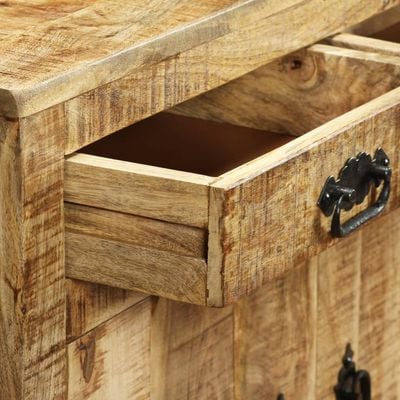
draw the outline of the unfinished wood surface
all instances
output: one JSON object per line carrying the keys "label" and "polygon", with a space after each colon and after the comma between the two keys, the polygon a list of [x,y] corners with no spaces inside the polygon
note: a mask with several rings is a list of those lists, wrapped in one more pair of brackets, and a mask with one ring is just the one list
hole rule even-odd
{"label": "unfinished wood surface", "polygon": [[234,377],[233,352],[233,326],[232,309],[228,307],[221,309],[213,309],[174,302],[161,298],[156,300],[153,313],[151,332],[151,363],[152,379],[151,388],[152,400],[231,400],[235,397],[233,391]]}
{"label": "unfinished wood surface", "polygon": [[[215,42],[243,31],[254,39],[259,39],[272,58],[308,44],[359,22],[378,12],[396,5],[399,1],[371,0],[365,5],[356,0],[346,1],[310,1],[292,0],[284,2],[273,1],[266,4],[262,1],[226,0],[220,1],[208,0],[196,5],[188,0],[175,1],[171,4],[153,0],[142,2],[102,0],[94,2],[73,2],[68,5],[45,2],[39,6],[17,1],[7,3],[7,7],[2,7],[0,17],[8,28],[0,27],[2,38],[1,52],[4,56],[0,65],[1,114],[12,117],[29,115],[123,77],[141,67],[154,64],[208,42]],[[261,22],[267,30],[262,36],[252,35],[251,30]],[[20,20],[18,15],[31,13],[29,18]],[[246,49],[242,47],[242,57],[249,56]],[[323,14],[326,18],[309,18]],[[227,49],[229,54],[234,48]],[[22,28],[25,35],[20,34]]]}
{"label": "unfinished wood surface", "polygon": [[86,335],[68,345],[68,361],[69,383],[68,400],[102,400],[106,399],[141,400],[150,400],[150,337],[151,299],[148,298],[94,329]]}
{"label": "unfinished wood surface", "polygon": [[152,248],[186,256],[206,259],[207,231],[183,225],[173,224],[142,217],[74,204],[69,203],[65,203],[65,226],[67,231],[123,242],[151,249]]}
{"label": "unfinished wood surface", "polygon": [[341,46],[346,48],[360,50],[364,51],[377,53],[383,56],[389,55],[390,56],[400,56],[400,43],[391,42],[389,41],[366,37],[347,33],[343,33],[335,36],[329,39],[329,42],[337,46]]}
{"label": "unfinished wood surface", "polygon": [[[337,381],[337,376],[340,369],[346,345],[350,342],[355,353],[355,358],[358,362],[360,355],[358,342],[359,334],[360,288],[362,249],[362,232],[358,232],[349,237],[342,239],[334,246],[326,250],[314,259],[318,269],[318,281],[317,286],[318,300],[316,324],[316,340],[317,350],[316,354],[315,399],[322,400],[330,400],[334,397],[333,388]],[[370,225],[375,228],[380,222],[376,221]],[[365,368],[361,363],[358,368]],[[384,269],[383,264],[379,266]]]}
{"label": "unfinished wood surface", "polygon": [[184,256],[156,249],[150,249],[130,244],[66,231],[66,273],[68,277],[125,289],[141,291],[147,293],[196,304],[205,304],[207,264],[204,259]]}
{"label": "unfinished wood surface", "polygon": [[[214,249],[214,257],[208,260],[209,271],[217,276],[219,270],[224,283],[219,296],[229,303],[282,274],[304,259],[316,254],[334,241],[329,235],[331,219],[324,216],[316,205],[324,181],[331,175],[337,176],[347,159],[363,151],[373,154],[378,147],[383,147],[390,157],[393,171],[391,198],[386,206],[388,210],[396,208],[398,204],[399,175],[395,172],[399,169],[398,145],[400,89],[396,89],[346,114],[271,152],[224,175],[212,185],[210,204],[210,215],[217,223],[209,233],[209,247]],[[343,218],[353,215],[368,206],[369,201],[344,214]],[[222,215],[212,216],[213,210],[222,211]],[[218,251],[221,257],[215,256]]]}
{"label": "unfinished wood surface", "polygon": [[123,311],[147,297],[146,294],[114,288],[107,286],[80,281],[67,279],[66,281],[67,301],[67,341],[71,342]]}
{"label": "unfinished wood surface", "polygon": [[[400,85],[400,58],[323,45],[315,45],[305,50],[293,53],[243,76],[223,86],[181,104],[171,109],[173,113],[265,130],[273,132],[301,135],[338,116]],[[331,40],[337,45],[336,38],[345,35],[338,35]]]}
{"label": "unfinished wood surface", "polygon": [[[208,229],[208,257],[176,252],[168,253],[169,249],[156,244],[154,253],[136,239],[121,240],[112,230],[107,234],[95,232],[86,237],[86,226],[68,234],[67,266],[70,277],[142,291],[186,301],[195,300],[195,304],[203,304],[203,288],[207,287],[207,305],[219,306],[229,303],[280,275],[305,258],[315,255],[333,242],[329,234],[331,219],[323,217],[316,204],[320,192],[327,177],[331,175],[337,176],[347,159],[365,150],[373,155],[378,147],[383,147],[390,157],[395,172],[398,164],[397,152],[398,106],[400,102],[400,89],[396,89],[286,144],[215,179],[206,176],[142,165],[90,155],[78,154],[67,159],[65,193],[68,201],[90,205]],[[272,104],[294,101],[285,112],[293,111],[294,118],[282,117],[291,133],[300,134],[398,85],[400,78],[400,58],[379,55],[321,45],[313,47],[304,57],[311,59],[309,64],[322,65],[321,69],[316,68],[327,84],[316,83],[315,92],[308,87],[300,77],[291,78],[289,74],[277,66],[270,75],[274,80],[276,98],[282,93],[290,93]],[[173,261],[175,270],[184,270],[180,293],[172,294],[178,285],[174,275],[169,273],[164,261]],[[393,189],[388,209],[397,207],[397,174],[393,174]],[[236,114],[246,116],[245,110],[251,110],[250,94],[257,83],[253,79],[247,97],[247,105]],[[98,268],[99,254],[107,255],[107,262],[100,273]],[[354,215],[368,205],[367,200],[343,218]],[[249,113],[257,126],[264,125],[258,117],[260,113]],[[315,106],[319,97],[328,99],[321,109]],[[341,71],[344,83],[338,82],[333,71]],[[220,114],[228,119],[234,114],[233,109]],[[268,116],[282,115],[271,107]],[[84,245],[89,245],[92,251],[84,255]],[[169,288],[160,293],[160,281]],[[152,275],[156,277],[156,282],[149,284]],[[328,116],[325,109],[333,110]],[[325,160],[320,165],[316,160]]]}
{"label": "unfinished wood surface", "polygon": [[400,278],[400,249],[399,242],[400,214],[398,210],[381,219],[377,224],[372,224],[364,229],[362,233],[361,291],[360,306],[359,339],[359,349],[355,357],[359,368],[367,369],[372,377],[372,396],[373,400],[397,399],[400,393]]}
{"label": "unfinished wood surface", "polygon": [[400,6],[395,6],[381,13],[379,13],[347,29],[346,32],[351,33],[358,35],[369,36],[378,33],[387,28],[399,22],[400,20]]}
{"label": "unfinished wood surface", "polygon": [[66,394],[65,302],[62,187],[63,183],[63,128],[59,123],[62,118],[62,107],[58,107],[33,117],[16,122],[0,119],[0,154],[2,177],[0,196],[1,239],[0,244],[0,286],[0,357],[1,361],[0,376],[1,387],[0,396],[1,400],[40,399],[64,399]]}
{"label": "unfinished wood surface", "polygon": [[212,178],[200,175],[176,171],[106,158],[82,154],[77,154],[67,159],[65,166],[65,183],[64,192],[65,200],[69,202],[104,208],[141,216],[203,228],[207,226],[208,214],[208,185],[212,180]]}
{"label": "unfinished wood surface", "polygon": [[317,292],[317,266],[314,260],[303,264],[285,276],[268,284],[248,297],[243,298],[234,306],[235,326],[235,374],[236,395],[235,399],[242,400],[250,399],[255,400],[267,399],[276,400],[279,393],[284,393],[286,399],[321,399],[315,394],[316,356]]}

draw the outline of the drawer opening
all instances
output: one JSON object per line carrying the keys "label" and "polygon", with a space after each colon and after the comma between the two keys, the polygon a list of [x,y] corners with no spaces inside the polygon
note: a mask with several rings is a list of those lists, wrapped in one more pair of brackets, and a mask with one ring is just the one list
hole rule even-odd
{"label": "drawer opening", "polygon": [[368,36],[378,39],[393,42],[400,43],[400,22],[396,23],[396,24],[386,28],[383,30]]}
{"label": "drawer opening", "polygon": [[160,113],[100,140],[80,150],[82,153],[125,161],[216,177],[236,167],[270,151],[292,140],[293,136],[282,134],[277,134],[256,129],[166,113]]}

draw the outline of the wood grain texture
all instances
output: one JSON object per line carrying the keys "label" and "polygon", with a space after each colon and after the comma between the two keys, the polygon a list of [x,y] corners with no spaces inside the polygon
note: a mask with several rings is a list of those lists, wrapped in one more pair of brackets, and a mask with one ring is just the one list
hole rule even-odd
{"label": "wood grain texture", "polygon": [[130,307],[148,297],[141,293],[114,288],[107,286],[80,281],[67,279],[66,281],[67,301],[67,316],[66,320],[67,336],[67,341],[70,342],[76,339]]}
{"label": "wood grain texture", "polygon": [[361,292],[360,305],[359,340],[359,350],[356,355],[359,366],[368,370],[371,374],[373,382],[372,391],[373,399],[381,400],[389,398],[397,399],[400,392],[400,355],[399,351],[400,345],[399,341],[400,335],[400,273],[399,269],[400,261],[399,233],[400,221],[400,214],[398,210],[381,219],[378,223],[366,227],[362,232]]}
{"label": "wood grain texture", "polygon": [[151,249],[156,249],[186,256],[206,259],[206,248],[207,232],[204,230],[183,225],[174,224],[142,217],[95,208],[68,203],[65,203],[65,226],[67,231],[89,235],[135,245]]}
{"label": "wood grain texture", "polygon": [[151,299],[149,298],[134,306],[94,329],[86,335],[68,345],[69,392],[68,400],[102,400],[107,399],[150,400],[150,333]]}
{"label": "wood grain texture", "polygon": [[343,33],[332,37],[329,39],[329,43],[347,48],[366,51],[370,52],[374,52],[383,55],[396,56],[400,56],[400,43],[397,43],[379,39],[366,37],[347,33]]}
{"label": "wood grain texture", "polygon": [[[154,64],[208,42],[215,42],[243,31],[248,32],[261,23],[267,28],[262,37],[271,59],[316,41],[359,22],[378,12],[396,5],[399,1],[371,0],[366,4],[361,4],[357,1],[316,1],[304,2],[300,0],[262,2],[258,1],[208,0],[196,5],[188,0],[179,0],[166,4],[157,0],[142,2],[102,0],[95,2],[73,2],[68,8],[63,4],[45,2],[40,6],[43,13],[51,16],[27,18],[23,38],[20,33],[24,20],[15,22],[25,3],[15,1],[8,3],[8,7],[2,7],[1,20],[8,20],[8,26],[16,29],[0,29],[3,38],[1,52],[4,56],[0,65],[1,114],[16,117],[29,115],[121,78],[141,67]],[[325,18],[308,18],[312,15],[324,14]],[[51,17],[58,11],[61,16],[57,18]],[[31,4],[33,11],[39,7]],[[253,35],[253,41],[261,36]],[[235,49],[226,47],[229,53]]]}
{"label": "wood grain texture", "polygon": [[[178,114],[265,130],[272,132],[301,135],[358,106],[379,96],[400,85],[400,59],[396,57],[386,56],[323,45],[314,45],[307,49],[290,54],[241,77],[223,86],[174,107],[170,111]],[[338,35],[331,40],[336,44],[336,38],[344,35]]]}
{"label": "wood grain texture", "polygon": [[230,400],[234,398],[233,387],[234,378],[233,361],[233,327],[232,308],[213,309],[174,302],[159,298],[155,303],[152,321],[151,357],[152,373],[152,400]]}
{"label": "wood grain texture", "polygon": [[63,174],[63,145],[64,131],[60,123],[63,119],[62,107],[57,107],[34,117],[16,122],[1,120],[0,124],[2,185],[0,206],[1,232],[0,248],[1,260],[0,268],[1,284],[0,307],[1,313],[0,324],[1,360],[0,377],[1,387],[0,398],[6,400],[64,399],[66,395],[65,307],[63,225],[63,200],[62,196]]}
{"label": "wood grain texture", "polygon": [[[399,145],[398,141],[400,89],[396,89],[362,106],[255,160],[224,175],[212,185],[214,193],[219,191],[217,198],[223,198],[223,204],[218,207],[223,213],[220,218],[217,230],[210,231],[209,241],[217,241],[222,257],[208,260],[210,269],[220,269],[223,277],[223,297],[225,302],[229,303],[271,280],[276,278],[305,258],[315,255],[328,245],[334,243],[329,234],[330,219],[323,216],[316,204],[321,189],[327,177],[331,175],[337,175],[347,159],[363,151],[373,154],[377,148],[381,146],[388,151],[393,170],[397,171],[399,160],[395,150]],[[393,190],[386,209],[394,209],[398,204],[398,173],[392,176]],[[355,213],[366,207],[366,203],[354,209]],[[218,262],[223,259],[222,267]],[[316,160],[325,160],[321,164]],[[213,195],[210,202],[214,202]]]}
{"label": "wood grain texture", "polygon": [[395,24],[400,21],[400,6],[396,6],[381,13],[379,13],[363,21],[358,24],[352,26],[345,31],[348,33],[352,33],[358,35],[369,36],[378,33]]}
{"label": "wood grain texture", "polygon": [[[350,342],[356,355],[356,360],[360,358],[359,347],[359,320],[361,281],[362,235],[362,230],[347,238],[342,239],[334,246],[324,251],[315,258],[318,270],[318,280],[317,284],[318,300],[316,326],[317,346],[315,388],[315,399],[330,400],[333,396],[333,387],[336,382],[346,345]],[[371,226],[379,225],[381,221],[375,221]],[[363,365],[357,366],[364,369]]]}
{"label": "wood grain texture", "polygon": [[77,154],[67,159],[65,166],[65,183],[64,192],[65,200],[69,202],[93,206],[161,220],[203,228],[207,226],[208,214],[208,184],[213,180],[205,176],[154,167],[83,154]]}
{"label": "wood grain texture", "polygon": [[248,297],[243,298],[234,306],[235,326],[235,369],[236,399],[240,400],[277,399],[278,393],[284,393],[287,399],[321,399],[315,395],[316,355],[317,293],[317,266],[315,261],[302,264],[285,276],[268,284]]}
{"label": "wood grain texture", "polygon": [[66,273],[68,277],[131,290],[136,290],[173,299],[196,304],[205,304],[206,290],[206,261],[203,259],[179,255],[155,249],[150,249],[116,241],[66,231]]}
{"label": "wood grain texture", "polygon": [[[380,145],[388,151],[394,167],[398,161],[395,149],[398,141],[395,133],[398,122],[396,111],[400,100],[399,89],[383,94],[400,83],[400,58],[379,55],[317,44],[309,50],[287,57],[289,67],[278,63],[272,67],[265,67],[264,82],[261,86],[255,73],[251,79],[244,77],[207,96],[217,100],[210,106],[196,107],[196,102],[187,108],[200,110],[201,117],[209,116],[208,111],[214,109],[221,110],[220,117],[231,123],[253,124],[259,128],[269,125],[268,129],[287,130],[294,134],[301,134],[317,126],[315,130],[258,158],[222,175],[214,181],[209,177],[80,154],[70,157],[66,164],[66,200],[199,227],[209,227],[207,267],[201,267],[206,257],[195,254],[197,260],[178,258],[176,254],[189,255],[174,250],[171,259],[188,273],[184,280],[196,271],[196,284],[189,290],[200,290],[200,285],[207,285],[207,302],[209,306],[220,306],[231,302],[284,272],[303,259],[315,255],[333,242],[329,234],[329,219],[322,217],[316,203],[321,189],[327,177],[338,173],[347,159],[363,150],[373,154]],[[141,271],[146,271],[141,284],[146,286],[132,286],[132,279],[125,280],[107,271],[107,277],[97,272],[97,265],[87,252],[83,269],[80,261],[84,248],[78,237],[68,242],[73,246],[67,256],[70,277],[88,280],[97,276],[97,282],[128,289],[149,290],[148,282],[152,272],[164,270],[166,284],[168,269],[163,266],[164,257],[156,258],[150,251],[143,253],[143,247],[155,248],[155,255],[170,250],[159,243],[154,247],[132,239],[123,241],[133,245],[137,254],[146,254],[146,264],[135,256],[125,257],[128,245],[114,243],[118,236],[110,237],[110,231],[99,235],[106,241],[91,237],[85,239],[90,245],[95,260],[99,260],[97,250],[109,254],[108,259],[112,259],[111,249],[123,255],[125,268],[132,270],[130,263],[140,264],[142,269],[134,271],[137,280]],[[267,91],[269,97],[265,114],[269,119],[265,122],[259,109],[253,105],[251,92],[262,98]],[[242,101],[232,102],[232,108],[223,109],[231,84],[233,94],[247,93]],[[381,94],[381,97],[333,120],[337,116]],[[180,292],[175,299],[188,301],[187,293]],[[392,194],[391,207],[397,207],[397,194]],[[246,115],[247,120],[230,120],[236,115]],[[161,294],[171,296],[175,284]],[[160,295],[154,284],[150,293]],[[112,273],[124,273],[122,268],[115,268]],[[353,210],[353,215],[362,209],[365,204]],[[293,73],[290,65],[300,65]],[[316,165],[315,160],[323,160],[323,165]],[[196,305],[202,298],[196,295]],[[204,106],[208,101],[199,100]]]}
{"label": "wood grain texture", "polygon": [[1,297],[0,344],[1,358],[4,364],[0,374],[0,380],[3,389],[0,395],[1,400],[12,399],[18,399],[22,396],[24,375],[22,370],[23,364],[23,349],[24,341],[21,337],[24,333],[24,317],[20,310],[23,305],[22,300],[18,295],[21,291],[23,284],[23,266],[21,254],[22,238],[20,213],[22,205],[19,185],[22,181],[20,161],[17,156],[19,149],[19,131],[18,122],[11,123],[2,119],[0,121],[1,144],[0,148],[1,156],[1,167],[3,172],[8,171],[14,172],[15,176],[3,180],[3,186],[0,192],[1,202],[0,214],[1,218],[1,236],[0,249],[2,261],[0,265],[1,281],[0,299]]}

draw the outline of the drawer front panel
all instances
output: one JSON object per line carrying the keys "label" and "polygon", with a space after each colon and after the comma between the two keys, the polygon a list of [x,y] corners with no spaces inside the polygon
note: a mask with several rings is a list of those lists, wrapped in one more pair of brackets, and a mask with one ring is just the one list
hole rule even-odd
{"label": "drawer front panel", "polygon": [[[210,219],[210,242],[217,241],[217,245],[213,244],[216,254],[222,254],[215,266],[211,264],[218,257],[209,259],[209,268],[219,268],[219,263],[223,262],[223,298],[219,301],[229,303],[285,272],[297,263],[316,254],[329,245],[335,243],[330,234],[330,218],[325,217],[317,206],[318,198],[327,178],[332,175],[336,177],[347,160],[361,152],[373,154],[377,148],[382,147],[390,158],[393,175],[391,181],[392,189],[387,210],[397,208],[399,201],[399,159],[398,155],[400,120],[400,89],[395,90],[349,113],[337,118],[304,136],[226,175],[214,184],[211,192],[210,207],[216,211],[213,230]],[[344,214],[345,219],[358,213],[372,203],[375,193],[368,201]]]}

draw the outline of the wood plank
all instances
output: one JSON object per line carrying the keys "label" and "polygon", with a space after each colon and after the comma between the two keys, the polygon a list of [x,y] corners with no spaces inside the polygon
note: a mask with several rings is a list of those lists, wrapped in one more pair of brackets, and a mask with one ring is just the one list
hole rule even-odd
{"label": "wood plank", "polygon": [[206,249],[207,231],[183,225],[174,224],[111,211],[68,203],[65,203],[65,224],[66,230],[70,232],[79,233],[131,244],[152,249],[152,248],[186,256],[206,259]]}
{"label": "wood plank", "polygon": [[131,400],[150,400],[150,333],[151,299],[149,298],[134,306],[101,325],[86,335],[68,345],[69,394],[68,400],[100,400],[113,398]]}
{"label": "wood plank", "polygon": [[141,293],[114,288],[102,285],[75,280],[66,279],[67,303],[67,319],[67,341],[71,342],[130,307],[146,298],[148,296]]}
{"label": "wood plank", "polygon": [[3,21],[8,21],[8,23],[4,23],[0,25],[0,34],[4,36],[4,37],[14,33],[25,33],[27,27],[33,27],[49,23],[49,22],[53,23],[61,18],[77,12],[92,4],[93,0],[84,0],[65,2],[40,0],[36,1],[16,0],[10,0],[1,8],[1,17]]}
{"label": "wood plank", "polygon": [[399,270],[400,260],[399,232],[400,222],[400,211],[396,211],[365,228],[362,232],[362,250],[361,287],[359,335],[360,339],[359,348],[356,358],[359,368],[367,369],[370,373],[372,378],[372,395],[374,400],[381,400],[390,398],[397,399],[400,389],[400,345],[399,341],[400,333],[400,274]]}
{"label": "wood plank", "polygon": [[[334,397],[333,387],[337,382],[337,376],[342,364],[342,359],[347,343],[351,343],[352,347],[355,352],[355,361],[359,360],[359,319],[360,297],[362,248],[362,233],[358,232],[349,237],[342,239],[334,246],[324,251],[315,258],[318,270],[318,316],[316,320],[317,350],[316,360],[315,399],[330,400]],[[357,366],[361,368],[362,364]]]}
{"label": "wood plank", "polygon": [[50,392],[53,398],[64,399],[67,391],[65,332],[65,306],[62,185],[63,187],[63,110],[61,106],[27,119],[12,121],[0,120],[0,158],[2,177],[0,196],[0,253],[1,257],[0,270],[0,343],[0,367],[1,399],[47,399]]}
{"label": "wood plank", "polygon": [[392,56],[400,56],[400,43],[397,43],[379,39],[366,37],[347,33],[343,33],[335,36],[329,39],[329,43],[347,48],[377,53],[383,56],[387,55]]}
{"label": "wood plank", "polygon": [[235,327],[235,367],[236,399],[277,399],[279,393],[284,393],[287,399],[320,399],[315,393],[316,356],[317,292],[317,264],[313,260],[308,263],[304,263],[287,275],[268,284],[250,296],[242,298],[234,305]]}
{"label": "wood plank", "polygon": [[68,277],[125,289],[140,291],[196,304],[205,304],[206,288],[206,263],[204,259],[199,259],[174,254],[169,252],[144,248],[129,244],[71,232],[66,232],[66,273]]}
{"label": "wood plank", "polygon": [[400,21],[400,6],[396,6],[381,13],[379,13],[351,27],[346,30],[347,33],[352,33],[356,35],[369,36],[378,33],[395,24]]}
{"label": "wood plank", "polygon": [[200,175],[137,164],[84,154],[77,154],[67,159],[65,166],[65,178],[64,197],[67,202],[82,204],[177,223],[203,228],[208,225],[208,183],[212,181],[212,178]]}
{"label": "wood plank", "polygon": [[[181,0],[167,5],[157,0],[143,2],[126,0],[117,4],[111,1],[103,0],[86,5],[82,4],[68,11],[61,7],[64,17],[56,19],[50,19],[24,30],[24,38],[19,34],[21,27],[18,22],[15,30],[8,33],[3,30],[1,52],[4,56],[0,65],[1,114],[12,117],[29,115],[87,92],[97,87],[117,80],[145,65],[154,64],[208,42],[220,40],[227,36],[251,29],[262,21],[266,30],[263,36],[270,59],[304,46],[359,22],[378,12],[396,5],[399,1],[371,0],[366,4],[361,4],[357,1],[310,1],[292,0],[284,2],[272,1],[266,5],[261,1],[207,0],[195,6],[190,0]],[[18,16],[17,10],[8,21],[9,26],[13,26],[13,22]],[[47,12],[57,10],[57,6],[49,7],[42,7]],[[326,18],[310,18],[310,15],[322,15]],[[12,10],[16,5],[10,2],[9,6]],[[5,17],[7,12],[2,11],[1,18]]]}
{"label": "wood plank", "polygon": [[[344,113],[381,95],[400,85],[400,58],[374,54],[323,45],[314,45],[307,49],[293,53],[243,76],[223,86],[174,107],[170,111],[177,114],[265,130],[272,132],[301,135]],[[332,42],[339,45],[336,40],[344,34],[333,37]]]}
{"label": "wood plank", "polygon": [[[218,241],[224,264],[209,267],[218,268],[224,273],[224,301],[228,303],[281,275],[299,262],[318,253],[328,245],[335,242],[330,236],[330,219],[323,216],[316,204],[325,180],[331,175],[337,175],[347,159],[363,151],[373,154],[380,145],[388,152],[393,170],[397,171],[399,160],[396,150],[398,144],[400,89],[396,89],[374,100],[253,161],[224,175],[212,185],[224,199],[218,233],[210,231],[210,241]],[[392,192],[386,210],[396,209],[398,202],[398,174],[392,176]],[[365,208],[366,203],[353,209],[349,216]]]}
{"label": "wood plank", "polygon": [[163,299],[157,299],[154,308],[152,322],[152,339],[151,343],[152,357],[152,400],[208,400],[233,399],[233,381],[234,377],[233,366],[233,327],[232,308],[214,309],[174,302]]}
{"label": "wood plank", "polygon": [[[5,56],[0,66],[0,87],[4,89],[6,95],[13,95],[16,104],[8,104],[20,111],[25,110],[20,116],[36,112],[110,82],[114,81],[143,66],[155,63],[205,42],[221,37],[262,17],[255,12],[262,9],[258,1],[207,0],[196,6],[188,0],[177,1],[167,5],[158,0],[113,2],[105,0],[90,3],[78,11],[72,9],[63,18],[36,24],[29,31],[25,25],[25,40],[21,41],[18,32],[10,31],[0,50]],[[301,0],[290,0],[287,6],[275,1],[266,11],[266,15],[284,10]],[[9,21],[9,25],[13,26],[14,19],[18,19],[18,9]],[[47,90],[46,85],[57,89],[52,92]],[[15,9],[15,5],[11,3],[8,7]],[[58,8],[56,4],[52,6],[53,10]],[[37,68],[37,64],[42,64],[42,68]],[[1,17],[8,17],[2,12]],[[23,61],[19,54],[24,54]],[[43,10],[50,6],[45,4]]]}
{"label": "wood plank", "polygon": [[[19,186],[22,180],[20,161],[17,156],[19,149],[19,130],[18,123],[0,119],[1,144],[0,149],[1,156],[0,160],[3,179],[2,189],[0,193],[1,200],[0,205],[1,231],[0,252],[2,260],[9,261],[0,263],[1,285],[0,295],[1,301],[0,326],[0,349],[1,359],[4,367],[0,369],[0,379],[3,389],[0,398],[4,400],[8,398],[17,399],[21,398],[24,384],[24,374],[22,367],[24,363],[23,356],[23,344],[21,340],[23,333],[25,318],[14,310],[23,306],[21,299],[16,296],[21,290],[23,283],[21,252],[20,243],[22,233],[18,216],[21,208]],[[14,172],[15,176],[4,176],[5,171]]]}

